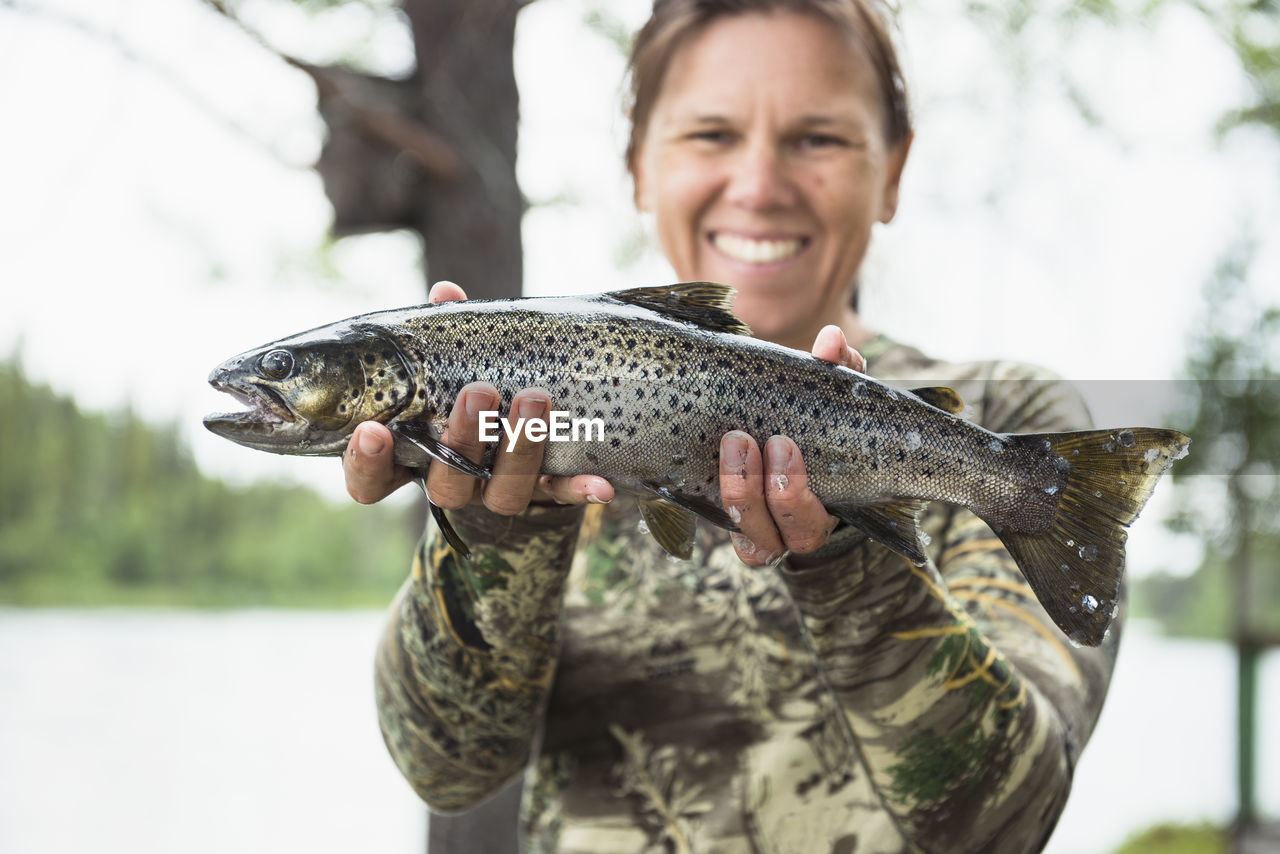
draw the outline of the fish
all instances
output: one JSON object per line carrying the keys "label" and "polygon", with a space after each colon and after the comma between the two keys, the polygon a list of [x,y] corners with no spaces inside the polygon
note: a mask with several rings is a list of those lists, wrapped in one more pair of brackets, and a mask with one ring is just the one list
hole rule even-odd
{"label": "fish", "polygon": [[[245,410],[206,416],[207,429],[240,445],[277,454],[339,456],[359,423],[375,419],[391,429],[396,462],[423,472],[434,461],[488,480],[499,441],[476,463],[441,443],[449,412],[464,385],[483,380],[498,388],[502,413],[521,388],[543,387],[567,416],[604,427],[546,443],[542,472],[551,475],[597,474],[640,499],[641,516],[661,547],[679,559],[691,557],[697,518],[732,532],[738,527],[719,502],[718,455],[722,434],[741,429],[761,444],[772,435],[790,436],[801,448],[810,487],[830,514],[921,567],[928,561],[918,519],[927,501],[966,507],[985,521],[1006,546],[1042,605],[1071,642],[1088,646],[1100,645],[1115,615],[1124,569],[1126,533],[1170,464],[1188,453],[1190,439],[1178,430],[1140,427],[1055,433],[999,434],[964,419],[960,396],[949,388],[898,389],[858,372],[755,337],[731,309],[733,289],[712,282],[690,282],[581,296],[445,302],[363,314],[272,342],[230,358],[210,372],[209,383],[243,402]],[[430,505],[443,536],[463,555],[468,551],[442,511]]]}

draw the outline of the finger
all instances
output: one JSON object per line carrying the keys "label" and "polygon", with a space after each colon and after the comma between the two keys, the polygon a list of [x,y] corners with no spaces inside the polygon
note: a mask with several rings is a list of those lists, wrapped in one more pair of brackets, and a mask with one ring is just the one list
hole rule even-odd
{"label": "finger", "polygon": [[453,282],[447,281],[437,281],[431,288],[429,292],[429,303],[435,303],[453,301],[463,301],[467,299],[466,295],[462,288]]}
{"label": "finger", "polygon": [[733,544],[740,559],[748,565],[759,566],[770,562],[782,553],[783,545],[764,498],[761,453],[754,440],[742,431],[731,431],[723,436],[721,441],[719,474],[722,506],[741,531],[733,535]]}
{"label": "finger", "polygon": [[503,436],[501,449],[495,460],[493,476],[484,486],[483,503],[490,510],[501,515],[512,515],[522,512],[532,500],[543,458],[545,443],[545,433],[535,439],[530,437],[528,426],[540,422],[545,426],[550,408],[549,393],[543,389],[532,388],[520,391],[513,397],[507,418],[515,432],[514,437]]}
{"label": "finger", "polygon": [[593,475],[582,475],[571,477],[553,477],[549,475],[541,475],[538,479],[533,500],[542,501],[552,501],[558,504],[605,504],[610,502],[615,494],[614,487],[604,478]]}
{"label": "finger", "polygon": [[829,515],[816,495],[809,489],[807,475],[799,448],[789,437],[773,436],[766,443],[764,451],[765,476],[765,499],[774,523],[786,548],[797,554],[806,554],[817,549],[825,543],[838,521]]}
{"label": "finger", "polygon": [[[498,410],[498,393],[492,385],[476,382],[463,387],[452,409],[441,442],[474,462],[482,461],[485,448],[480,439],[479,421],[481,412],[490,412]],[[457,509],[469,503],[476,493],[478,480],[438,461],[432,461],[426,480],[427,495],[433,504],[446,509]]]}
{"label": "finger", "polygon": [[866,360],[855,350],[849,346],[842,330],[838,326],[829,325],[822,328],[817,336],[811,353],[819,359],[844,366],[859,372],[866,372]]}
{"label": "finger", "polygon": [[350,440],[342,460],[347,491],[354,500],[362,504],[371,504],[377,502],[412,479],[413,475],[406,467],[394,465],[393,438],[388,428],[378,422],[366,422],[358,425]]}

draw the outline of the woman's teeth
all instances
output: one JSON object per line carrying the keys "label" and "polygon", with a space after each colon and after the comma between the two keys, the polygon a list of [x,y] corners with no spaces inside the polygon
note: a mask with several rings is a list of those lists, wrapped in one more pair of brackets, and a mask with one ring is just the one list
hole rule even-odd
{"label": "woman's teeth", "polygon": [[751,263],[767,263],[786,259],[798,253],[803,245],[803,241],[799,239],[771,240],[757,240],[728,234],[714,233],[711,239],[716,249],[735,260]]}

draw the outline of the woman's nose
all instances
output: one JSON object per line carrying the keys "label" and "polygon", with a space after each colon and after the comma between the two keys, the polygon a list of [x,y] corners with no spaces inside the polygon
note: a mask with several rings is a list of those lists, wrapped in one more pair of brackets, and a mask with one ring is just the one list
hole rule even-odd
{"label": "woman's nose", "polygon": [[789,177],[782,154],[772,145],[761,143],[742,147],[733,163],[726,192],[726,199],[733,204],[752,210],[765,210],[787,206],[794,200],[795,190]]}

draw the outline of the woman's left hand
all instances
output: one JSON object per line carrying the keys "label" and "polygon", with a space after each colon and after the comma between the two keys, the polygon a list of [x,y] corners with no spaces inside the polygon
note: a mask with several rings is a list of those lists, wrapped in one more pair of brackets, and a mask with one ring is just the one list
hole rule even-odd
{"label": "woman's left hand", "polygon": [[[749,566],[762,566],[780,558],[786,550],[800,555],[812,552],[824,544],[838,523],[826,510],[808,486],[807,476],[800,450],[789,437],[770,436],[762,452],[752,437],[741,431],[732,431],[722,436],[720,452],[720,490],[722,506],[737,522],[741,532],[731,535],[738,557]],[[815,357],[862,372],[866,361],[849,346],[840,327],[826,326],[817,335],[812,352]]]}

